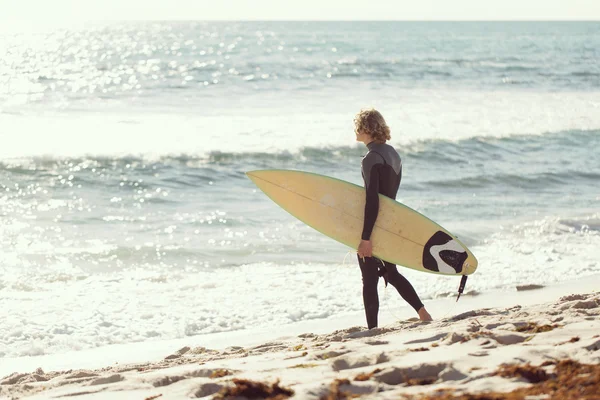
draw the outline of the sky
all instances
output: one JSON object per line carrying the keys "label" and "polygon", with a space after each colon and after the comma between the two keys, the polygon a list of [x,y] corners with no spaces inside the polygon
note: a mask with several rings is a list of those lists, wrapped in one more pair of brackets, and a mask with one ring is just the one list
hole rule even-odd
{"label": "sky", "polygon": [[76,23],[85,21],[149,20],[424,20],[600,20],[600,0],[374,0],[0,0],[0,23],[7,24],[29,23],[34,24]]}

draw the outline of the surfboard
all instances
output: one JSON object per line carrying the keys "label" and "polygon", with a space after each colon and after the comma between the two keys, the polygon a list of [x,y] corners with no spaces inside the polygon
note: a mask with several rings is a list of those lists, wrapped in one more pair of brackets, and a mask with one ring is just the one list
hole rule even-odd
{"label": "surfboard", "polygon": [[[255,170],[245,174],[271,199],[290,214],[314,229],[347,246],[356,250],[360,242],[363,227],[366,193],[363,187],[335,178],[308,172],[292,170]],[[373,245],[373,256],[397,265],[424,272],[446,275],[469,275],[476,271],[478,263],[471,251],[455,236],[439,225],[413,209],[401,203],[380,194],[380,209],[371,237]]]}

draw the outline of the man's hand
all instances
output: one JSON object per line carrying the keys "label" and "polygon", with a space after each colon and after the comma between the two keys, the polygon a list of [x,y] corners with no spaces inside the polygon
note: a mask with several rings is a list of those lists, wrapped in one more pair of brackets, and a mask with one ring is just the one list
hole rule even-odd
{"label": "man's hand", "polygon": [[361,240],[357,250],[359,257],[363,258],[364,260],[364,257],[372,257],[372,242],[369,240]]}

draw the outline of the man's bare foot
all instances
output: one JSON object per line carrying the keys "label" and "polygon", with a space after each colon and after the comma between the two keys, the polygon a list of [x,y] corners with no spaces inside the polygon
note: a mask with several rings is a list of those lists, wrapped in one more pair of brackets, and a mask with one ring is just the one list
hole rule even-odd
{"label": "man's bare foot", "polygon": [[418,310],[418,314],[421,321],[432,321],[432,317],[431,316],[424,307],[423,307]]}

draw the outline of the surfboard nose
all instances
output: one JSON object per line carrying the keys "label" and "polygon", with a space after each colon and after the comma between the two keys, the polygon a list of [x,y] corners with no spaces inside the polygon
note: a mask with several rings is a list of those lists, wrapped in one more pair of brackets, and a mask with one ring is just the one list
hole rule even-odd
{"label": "surfboard nose", "polygon": [[253,181],[254,181],[254,177],[257,171],[248,171],[244,173],[246,174],[246,176]]}
{"label": "surfboard nose", "polygon": [[252,171],[248,171],[245,173],[250,180],[260,188],[262,189],[262,185],[266,182],[270,182],[267,178],[269,171],[270,170],[254,170]]}
{"label": "surfboard nose", "polygon": [[273,170],[251,170],[253,171],[248,171],[244,173],[250,178],[250,179],[263,177],[270,172],[275,171]]}

